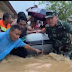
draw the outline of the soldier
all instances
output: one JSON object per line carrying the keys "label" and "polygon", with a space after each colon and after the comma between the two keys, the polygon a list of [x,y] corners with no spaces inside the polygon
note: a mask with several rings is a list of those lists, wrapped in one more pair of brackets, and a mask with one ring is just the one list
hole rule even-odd
{"label": "soldier", "polygon": [[52,43],[54,50],[54,52],[58,53],[56,54],[61,54],[62,53],[63,54],[70,51],[71,47],[70,49],[71,42],[70,38],[70,34],[72,34],[72,29],[71,25],[64,21],[59,20],[57,17],[57,13],[53,11],[48,11],[47,13],[46,11],[46,16],[45,16],[47,24],[46,27],[46,33],[47,33],[49,38]]}

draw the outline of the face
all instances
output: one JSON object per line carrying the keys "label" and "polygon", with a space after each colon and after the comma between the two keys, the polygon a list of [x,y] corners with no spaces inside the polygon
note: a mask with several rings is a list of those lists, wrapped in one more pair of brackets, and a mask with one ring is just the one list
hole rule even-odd
{"label": "face", "polygon": [[27,22],[23,20],[20,20],[19,24],[18,24],[20,27],[22,31],[25,27],[26,29]]}
{"label": "face", "polygon": [[8,16],[10,17],[5,20],[9,23],[13,22],[12,21],[12,16],[10,15]]}
{"label": "face", "polygon": [[15,29],[14,31],[10,31],[9,34],[10,34],[10,38],[14,41],[15,41],[19,38],[21,34],[21,30]]}
{"label": "face", "polygon": [[56,25],[57,21],[57,16],[52,17],[46,19],[47,24],[49,24],[49,26],[54,27]]}

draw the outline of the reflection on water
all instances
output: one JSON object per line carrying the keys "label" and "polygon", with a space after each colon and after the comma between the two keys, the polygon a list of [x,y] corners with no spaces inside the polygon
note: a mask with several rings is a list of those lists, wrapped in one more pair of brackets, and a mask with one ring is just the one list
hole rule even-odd
{"label": "reflection on water", "polygon": [[53,53],[48,54],[50,55],[42,55],[34,57],[26,58],[22,58],[15,56],[9,56],[5,58],[1,63],[0,61],[0,71],[3,72],[72,72],[72,61],[67,58],[63,57],[62,55],[58,55]]}

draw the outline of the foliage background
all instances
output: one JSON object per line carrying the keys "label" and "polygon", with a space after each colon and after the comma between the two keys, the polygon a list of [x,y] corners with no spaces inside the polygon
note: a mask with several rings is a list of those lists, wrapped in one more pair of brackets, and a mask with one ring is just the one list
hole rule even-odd
{"label": "foliage background", "polygon": [[44,7],[48,10],[52,10],[57,12],[58,14],[59,19],[62,20],[67,21],[67,17],[68,19],[71,14],[72,16],[72,1],[40,1],[39,4],[46,4],[46,7]]}

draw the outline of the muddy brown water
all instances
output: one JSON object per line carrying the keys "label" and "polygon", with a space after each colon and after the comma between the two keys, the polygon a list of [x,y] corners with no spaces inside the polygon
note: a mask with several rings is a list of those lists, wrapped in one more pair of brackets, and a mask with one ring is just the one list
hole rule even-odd
{"label": "muddy brown water", "polygon": [[59,55],[52,53],[48,54],[50,55],[42,55],[34,57],[22,58],[17,56],[9,55],[2,61],[0,63],[0,72],[72,72],[72,61],[71,60],[67,58],[62,56],[63,55]]}

